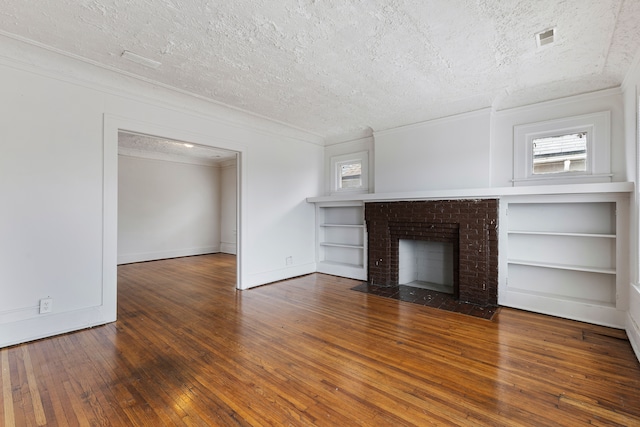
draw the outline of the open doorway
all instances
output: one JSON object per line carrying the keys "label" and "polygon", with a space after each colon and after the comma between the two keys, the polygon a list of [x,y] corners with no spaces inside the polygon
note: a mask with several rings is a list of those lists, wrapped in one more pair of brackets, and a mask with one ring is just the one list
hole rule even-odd
{"label": "open doorway", "polygon": [[129,131],[118,130],[118,238],[117,263],[121,264],[221,252],[237,255],[238,213],[238,153],[231,150],[200,145],[191,142],[165,138]]}

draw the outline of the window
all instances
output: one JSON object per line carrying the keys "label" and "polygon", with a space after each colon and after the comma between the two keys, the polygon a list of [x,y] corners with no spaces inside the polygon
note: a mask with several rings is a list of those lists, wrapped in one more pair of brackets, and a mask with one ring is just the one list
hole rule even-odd
{"label": "window", "polygon": [[339,181],[338,183],[339,189],[358,188],[362,187],[362,164],[360,160],[354,161],[343,162],[339,163],[338,171],[339,177]]}
{"label": "window", "polygon": [[585,172],[587,161],[587,132],[579,132],[555,136],[536,138],[532,139],[533,161],[533,169],[532,171],[534,175],[549,174],[569,172]]}
{"label": "window", "polygon": [[368,166],[368,152],[357,153],[333,157],[331,158],[332,180],[332,192],[366,192],[368,189],[368,176],[367,172]]}
{"label": "window", "polygon": [[610,167],[610,112],[606,111],[598,113],[524,125],[514,126],[514,185],[535,185],[598,182],[607,182],[611,180]]}

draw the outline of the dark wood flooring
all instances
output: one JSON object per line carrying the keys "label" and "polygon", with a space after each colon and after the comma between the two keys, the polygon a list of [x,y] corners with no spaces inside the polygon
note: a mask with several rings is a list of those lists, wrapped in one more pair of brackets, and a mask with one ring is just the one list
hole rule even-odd
{"label": "dark wood flooring", "polygon": [[234,290],[235,259],[228,255],[210,255],[119,266],[118,322],[0,350],[0,425],[100,426],[418,426],[441,425],[476,426],[517,426],[640,425],[640,367],[622,331],[505,308],[492,321],[350,290],[359,282],[320,274],[314,274],[245,291]]}

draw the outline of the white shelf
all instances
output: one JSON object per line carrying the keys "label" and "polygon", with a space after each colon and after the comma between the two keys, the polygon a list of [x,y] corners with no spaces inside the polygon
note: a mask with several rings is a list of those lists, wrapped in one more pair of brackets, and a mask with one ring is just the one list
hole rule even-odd
{"label": "white shelf", "polygon": [[353,264],[340,262],[332,261],[322,261],[321,264],[328,266],[344,267],[351,268],[362,268],[362,266],[358,264]]}
{"label": "white shelf", "polygon": [[321,242],[319,246],[336,247],[349,248],[358,249],[362,249],[365,247],[362,245],[355,245],[339,243],[325,242]]}
{"label": "white shelf", "polygon": [[508,230],[508,234],[519,235],[530,235],[553,236],[581,237],[594,238],[606,238],[615,239],[617,235],[613,234],[584,233],[562,232],[533,231]]}
{"label": "white shelf", "polygon": [[593,306],[598,306],[610,308],[615,308],[615,304],[613,303],[599,301],[586,298],[570,297],[560,296],[553,294],[543,292],[539,292],[528,290],[515,289],[514,291],[522,294],[540,297],[548,299],[564,301],[570,303],[575,303],[588,305]]}
{"label": "white shelf", "polygon": [[501,217],[502,225],[501,244],[504,278],[499,287],[499,304],[598,324],[619,327],[624,324],[625,294],[628,240],[621,232],[627,223],[628,196],[624,194],[613,195],[595,194],[569,194],[559,197],[540,196],[534,195],[502,198]]}
{"label": "white shelf", "polygon": [[586,266],[573,265],[563,264],[549,263],[539,262],[524,260],[517,260],[511,259],[507,261],[509,265],[510,264],[523,265],[528,266],[545,268],[566,270],[586,272],[595,273],[616,275],[616,270],[613,268],[601,268]]}
{"label": "white shelf", "polygon": [[405,192],[382,193],[351,194],[328,196],[308,197],[307,201],[313,203],[333,203],[359,201],[369,202],[378,201],[411,200],[443,200],[477,198],[493,198],[497,197],[531,195],[567,195],[582,194],[631,193],[634,189],[634,182],[615,182],[609,183],[574,184],[507,187],[476,188]]}
{"label": "white shelf", "polygon": [[364,207],[362,202],[345,202],[341,203],[316,204],[317,271],[324,273],[364,280],[366,279],[366,239],[364,219]]}
{"label": "white shelf", "polygon": [[359,280],[367,280],[366,270],[361,266],[363,265],[332,261],[320,261],[317,265],[317,272],[343,277],[346,277]]}

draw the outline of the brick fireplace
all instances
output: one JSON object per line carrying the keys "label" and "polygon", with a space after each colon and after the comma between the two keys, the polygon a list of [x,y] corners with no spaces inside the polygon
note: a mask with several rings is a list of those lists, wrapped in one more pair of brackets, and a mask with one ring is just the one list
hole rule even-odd
{"label": "brick fireplace", "polygon": [[390,286],[398,285],[399,251],[399,239],[424,240],[453,243],[454,261],[454,295],[458,300],[484,306],[497,305],[498,269],[498,199],[484,199],[482,200],[456,200],[377,202],[365,204],[365,217],[368,239],[368,280],[370,284]]}

